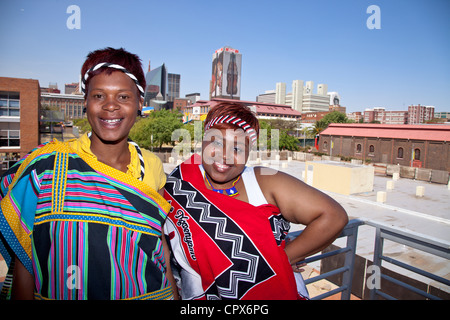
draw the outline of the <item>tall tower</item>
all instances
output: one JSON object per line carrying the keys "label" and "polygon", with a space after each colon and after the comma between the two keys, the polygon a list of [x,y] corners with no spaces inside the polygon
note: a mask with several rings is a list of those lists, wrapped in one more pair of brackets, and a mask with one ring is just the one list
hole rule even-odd
{"label": "tall tower", "polygon": [[307,81],[305,86],[304,89],[303,94],[305,95],[309,95],[313,94],[314,82],[312,81]]}
{"label": "tall tower", "polygon": [[240,100],[241,70],[242,54],[237,50],[230,47],[224,47],[215,51],[212,57],[212,76],[210,86],[210,98],[223,98]]}
{"label": "tall tower", "polygon": [[168,86],[167,95],[167,100],[172,102],[176,99],[180,97],[180,78],[181,78],[180,74],[167,73],[167,82]]}
{"label": "tall tower", "polygon": [[[166,99],[167,71],[164,63],[163,65],[148,72],[147,71],[146,78],[146,82],[147,88],[146,86],[144,101],[144,105],[150,105],[150,100],[155,99],[160,92],[164,100]],[[150,69],[150,63],[149,65],[149,71]]]}
{"label": "tall tower", "polygon": [[286,104],[286,83],[284,83],[278,82],[280,83],[276,83],[276,88],[275,103],[278,104]]}
{"label": "tall tower", "polygon": [[326,84],[318,84],[317,93],[319,95],[325,95],[323,96],[327,95],[328,87]]}
{"label": "tall tower", "polygon": [[292,108],[297,111],[302,112],[303,108],[303,80],[294,80],[292,83]]}

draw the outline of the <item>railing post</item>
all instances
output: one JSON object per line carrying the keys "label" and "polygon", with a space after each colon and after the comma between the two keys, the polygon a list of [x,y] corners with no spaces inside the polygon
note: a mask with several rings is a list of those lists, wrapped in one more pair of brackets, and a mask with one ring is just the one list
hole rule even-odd
{"label": "railing post", "polygon": [[[383,252],[383,246],[384,240],[381,236],[381,229],[379,226],[375,226],[376,230],[375,237],[374,254],[373,259],[373,265],[378,267],[381,271],[381,259]],[[371,287],[370,289],[369,287],[370,293],[370,300],[375,300],[375,296],[377,293],[377,288],[375,287]],[[366,282],[366,279],[363,280]],[[364,284],[367,286],[367,283]]]}
{"label": "railing post", "polygon": [[345,253],[345,260],[344,267],[348,269],[343,274],[342,285],[347,287],[342,292],[341,296],[341,300],[350,300],[352,287],[352,282],[354,270],[354,264],[356,253],[357,240],[359,223],[354,223],[356,224],[352,224],[351,231],[347,237],[347,246],[350,250]]}

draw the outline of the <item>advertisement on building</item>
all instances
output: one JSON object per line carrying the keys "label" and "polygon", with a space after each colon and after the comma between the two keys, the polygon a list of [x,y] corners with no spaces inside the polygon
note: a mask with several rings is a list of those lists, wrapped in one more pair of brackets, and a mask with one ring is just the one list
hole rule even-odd
{"label": "advertisement on building", "polygon": [[211,92],[211,98],[221,98],[240,99],[241,66],[242,56],[239,51],[231,48],[226,47],[218,50],[213,54],[212,69]]}

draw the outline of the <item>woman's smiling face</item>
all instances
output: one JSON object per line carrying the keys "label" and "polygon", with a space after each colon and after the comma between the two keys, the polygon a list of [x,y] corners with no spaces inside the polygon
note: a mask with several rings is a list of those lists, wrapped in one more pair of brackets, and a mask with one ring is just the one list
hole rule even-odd
{"label": "woman's smiling face", "polygon": [[242,129],[211,129],[206,131],[202,146],[202,164],[206,172],[216,186],[225,187],[241,174],[245,167],[249,154],[249,139]]}
{"label": "woman's smiling face", "polygon": [[92,128],[92,136],[97,138],[104,143],[115,143],[127,139],[130,130],[135,122],[138,110],[142,108],[142,103],[136,85],[127,75],[120,71],[115,71],[110,74],[104,72],[95,76],[90,80],[89,91],[87,94],[85,105],[86,106],[87,118]]}

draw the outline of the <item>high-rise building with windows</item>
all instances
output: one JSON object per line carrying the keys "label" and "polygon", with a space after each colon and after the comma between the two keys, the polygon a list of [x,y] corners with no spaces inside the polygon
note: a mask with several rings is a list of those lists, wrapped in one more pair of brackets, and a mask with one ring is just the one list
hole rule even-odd
{"label": "high-rise building with windows", "polygon": [[298,111],[301,112],[303,111],[303,81],[301,80],[294,80],[292,84],[292,94],[291,105],[293,109]]}
{"label": "high-rise building with windows", "polygon": [[168,73],[168,84],[167,101],[173,102],[176,99],[180,97],[180,80],[181,76],[178,74]]}
{"label": "high-rise building with windows", "polygon": [[286,93],[286,84],[282,82],[276,83],[275,98],[275,104],[288,105],[295,110],[302,113],[309,112],[327,112],[329,109],[329,105],[330,97],[327,92],[328,88],[327,84],[318,84],[317,89],[317,93],[314,93],[314,81],[305,81],[300,80],[294,80],[292,83],[292,92]]}
{"label": "high-rise building with windows", "polygon": [[163,100],[166,99],[167,79],[167,72],[166,68],[164,64],[152,70],[150,68],[150,63],[149,66],[148,71],[146,75],[146,86],[144,100],[144,106],[150,106],[150,101],[157,98],[159,94],[163,97]]}
{"label": "high-rise building with windows", "polygon": [[284,83],[278,82],[280,83],[276,83],[275,99],[275,103],[278,104],[285,105],[286,103],[286,84]]}
{"label": "high-rise building with windows", "polygon": [[411,124],[421,124],[433,119],[434,117],[434,106],[423,106],[419,105],[412,105],[408,107],[408,123]]}

